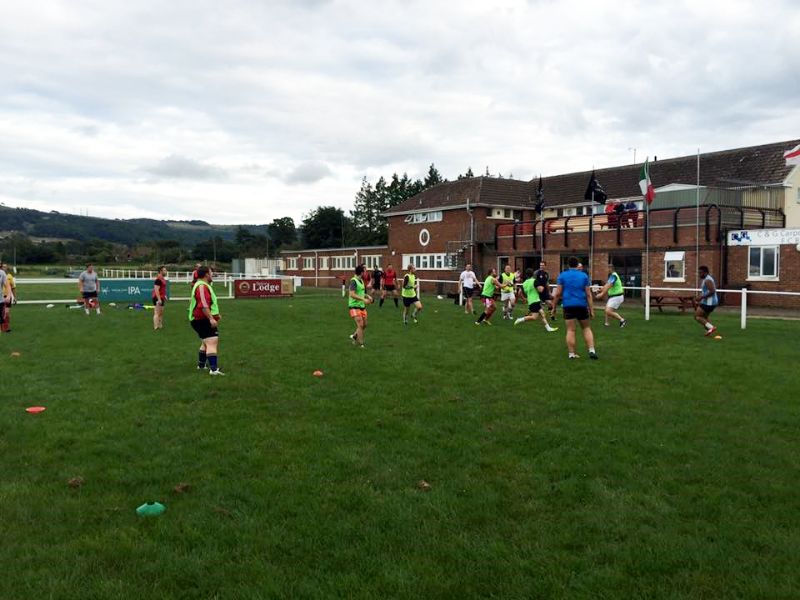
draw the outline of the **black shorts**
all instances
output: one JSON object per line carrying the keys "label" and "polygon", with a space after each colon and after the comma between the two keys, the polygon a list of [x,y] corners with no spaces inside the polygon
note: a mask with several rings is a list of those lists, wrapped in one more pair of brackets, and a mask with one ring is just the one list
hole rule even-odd
{"label": "black shorts", "polygon": [[699,307],[706,315],[710,315],[715,309],[717,305],[708,305],[700,303]]}
{"label": "black shorts", "polygon": [[419,301],[417,296],[415,296],[411,298],[403,296],[403,303],[405,307],[408,307],[413,305]]}
{"label": "black shorts", "polygon": [[474,288],[463,287],[463,294],[465,298],[470,298],[473,296],[474,292]]}
{"label": "black shorts", "polygon": [[384,290],[387,291],[394,291],[396,290],[396,286],[394,285],[384,285]]}
{"label": "black shorts", "polygon": [[584,321],[589,319],[589,311],[587,307],[563,307],[563,315],[565,320],[569,320],[576,319],[580,321]]}
{"label": "black shorts", "polygon": [[218,329],[212,327],[208,319],[197,319],[191,321],[191,325],[201,340],[219,336]]}
{"label": "black shorts", "polygon": [[[153,297],[152,300],[152,302],[154,306],[157,305],[158,299],[155,297]],[[162,305],[166,304],[166,300],[165,298],[162,302]]]}
{"label": "black shorts", "polygon": [[92,292],[82,292],[82,296],[84,299],[97,298],[98,295],[96,290]]}
{"label": "black shorts", "polygon": [[381,288],[379,283],[377,286],[375,285],[372,286],[372,289],[374,293],[375,293],[379,292]]}
{"label": "black shorts", "polygon": [[551,295],[550,294],[549,289],[546,285],[541,293],[540,291],[539,294],[540,298],[542,301],[546,301],[551,299]]}
{"label": "black shorts", "polygon": [[534,302],[536,303],[529,304],[528,309],[529,307],[529,312],[532,314],[538,314],[541,310],[541,303],[539,302]]}

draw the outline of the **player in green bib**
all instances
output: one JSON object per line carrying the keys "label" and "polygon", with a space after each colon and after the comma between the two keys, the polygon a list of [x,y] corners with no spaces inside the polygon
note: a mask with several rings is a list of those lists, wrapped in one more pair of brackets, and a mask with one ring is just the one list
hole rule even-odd
{"label": "player in green bib", "polygon": [[512,268],[510,264],[506,264],[504,268],[504,272],[500,274],[501,290],[501,302],[503,305],[503,319],[513,319],[512,315],[516,300],[515,288],[516,274],[512,272]]}
{"label": "player in green bib", "polygon": [[620,322],[620,327],[623,328],[627,325],[627,321],[619,314],[618,310],[624,301],[624,289],[622,281],[617,272],[615,272],[613,265],[608,265],[609,277],[607,281],[596,295],[596,299],[600,300],[607,295],[607,301],[604,312],[605,315],[604,326],[609,327],[609,318],[613,318]]}
{"label": "player in green bib", "polygon": [[525,273],[526,278],[522,285],[519,293],[521,298],[527,301],[529,310],[529,314],[515,320],[514,325],[518,325],[526,321],[532,321],[536,320],[541,316],[547,332],[556,332],[558,328],[551,327],[547,319],[541,304],[541,299],[537,287],[537,282],[533,269],[529,268]]}
{"label": "player in green bib", "polygon": [[491,324],[489,320],[494,313],[496,309],[494,298],[496,290],[501,287],[501,283],[497,278],[497,270],[492,267],[482,285],[481,298],[484,305],[484,310],[475,323],[477,325],[484,323]]}
{"label": "player in green bib", "polygon": [[410,307],[413,306],[412,319],[414,323],[418,323],[417,315],[424,308],[418,297],[418,283],[416,277],[414,264],[409,264],[407,271],[403,279],[401,294],[403,302],[403,321],[404,325],[408,325],[408,312]]}
{"label": "player in green bib", "polygon": [[350,279],[348,301],[349,314],[354,321],[356,326],[356,331],[349,337],[354,343],[364,349],[364,332],[367,326],[367,314],[366,305],[372,303],[373,299],[366,292],[366,286],[362,278],[366,268],[364,265],[358,265],[354,271],[354,276]]}

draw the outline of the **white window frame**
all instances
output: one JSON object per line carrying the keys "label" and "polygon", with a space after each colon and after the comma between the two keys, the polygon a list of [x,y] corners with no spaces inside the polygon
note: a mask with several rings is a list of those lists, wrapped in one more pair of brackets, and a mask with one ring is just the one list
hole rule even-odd
{"label": "white window frame", "polygon": [[327,256],[322,256],[324,257],[320,257],[320,270],[329,270],[329,257]]}
{"label": "white window frame", "polygon": [[[663,282],[685,282],[686,270],[686,260],[685,251],[671,251],[665,252],[664,259],[664,275]],[[677,277],[670,277],[668,268],[672,264],[679,264],[681,275]]]}
{"label": "white window frame", "polygon": [[[779,281],[780,265],[780,246],[773,245],[771,246],[749,246],[747,258],[747,281]],[[764,265],[764,257],[765,251],[771,251],[774,255],[774,274],[763,275]],[[755,250],[759,253],[759,275],[752,275],[750,270],[751,260],[751,256]]]}
{"label": "white window frame", "polygon": [[287,258],[287,270],[297,270],[298,261],[298,257],[289,257],[291,258]]}
{"label": "white window frame", "polygon": [[407,254],[403,255],[402,266],[404,270],[409,264],[413,264],[418,269],[428,271],[442,271],[451,269],[446,253],[426,253],[422,254]]}
{"label": "white window frame", "polygon": [[303,263],[302,270],[314,270],[315,268],[314,261],[314,257],[312,256],[306,256],[308,257],[303,257]]}
{"label": "white window frame", "polygon": [[363,264],[369,269],[375,269],[376,267],[380,267],[381,255],[366,255],[362,257],[363,259]]}
{"label": "white window frame", "polygon": [[[493,208],[487,218],[490,219],[512,221],[514,220],[514,209]],[[510,214],[510,216],[506,216],[506,214]]]}

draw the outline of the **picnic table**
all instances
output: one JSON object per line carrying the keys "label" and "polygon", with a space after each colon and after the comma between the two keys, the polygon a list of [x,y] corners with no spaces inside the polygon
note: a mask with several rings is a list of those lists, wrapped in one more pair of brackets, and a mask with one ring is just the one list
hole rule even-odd
{"label": "picnic table", "polygon": [[694,295],[678,292],[672,293],[662,292],[651,293],[650,300],[651,306],[656,306],[661,313],[664,306],[678,306],[682,312],[689,308],[694,309],[697,305]]}

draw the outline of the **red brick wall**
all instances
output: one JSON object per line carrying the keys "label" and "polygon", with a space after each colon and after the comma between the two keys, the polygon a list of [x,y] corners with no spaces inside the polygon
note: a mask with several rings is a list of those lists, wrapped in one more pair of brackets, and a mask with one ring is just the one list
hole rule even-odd
{"label": "red brick wall", "polygon": [[[780,245],[779,281],[748,281],[749,253],[749,246],[732,246],[728,248],[728,288],[735,289],[747,286],[750,290],[792,292],[800,292],[800,252],[793,245]],[[800,309],[800,297],[770,295],[766,294],[748,294],[748,305]]]}

